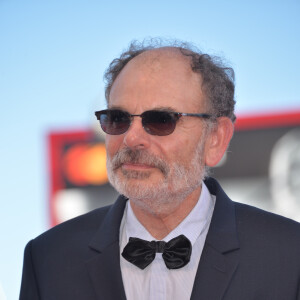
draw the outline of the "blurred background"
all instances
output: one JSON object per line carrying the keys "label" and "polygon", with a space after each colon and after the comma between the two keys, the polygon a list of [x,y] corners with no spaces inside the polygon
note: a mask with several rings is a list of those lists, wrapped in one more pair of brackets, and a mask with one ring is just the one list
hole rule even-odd
{"label": "blurred background", "polygon": [[24,248],[27,242],[57,223],[93,208],[114,200],[116,194],[108,184],[104,167],[105,151],[99,125],[95,123],[94,110],[105,109],[103,74],[109,63],[125,49],[131,40],[152,37],[176,38],[193,43],[205,52],[225,57],[236,71],[237,132],[231,144],[230,150],[220,165],[213,171],[213,175],[220,180],[229,196],[235,200],[252,204],[300,221],[300,98],[299,94],[300,70],[300,2],[296,0],[210,1],[195,0],[191,1],[135,1],[67,0],[35,1],[0,0],[0,135],[1,139],[0,158],[1,205],[0,210],[0,299],[18,299]]}

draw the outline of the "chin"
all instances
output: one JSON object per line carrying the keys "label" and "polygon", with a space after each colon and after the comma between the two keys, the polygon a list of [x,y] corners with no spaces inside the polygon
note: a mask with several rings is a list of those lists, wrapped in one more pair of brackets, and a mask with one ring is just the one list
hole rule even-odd
{"label": "chin", "polygon": [[144,179],[139,178],[139,179],[132,178],[128,179],[124,179],[116,178],[111,183],[118,192],[131,199],[141,199],[139,200],[148,199],[152,199],[157,197],[156,192],[154,192],[158,189],[156,188],[159,183],[155,182],[149,182],[149,179],[144,178]]}
{"label": "chin", "polygon": [[122,170],[118,169],[119,170],[112,171],[108,170],[108,177],[109,181],[114,188],[121,194],[129,198],[135,197],[136,198],[144,198],[153,197],[153,190],[154,190],[163,183],[164,179],[151,171]]}

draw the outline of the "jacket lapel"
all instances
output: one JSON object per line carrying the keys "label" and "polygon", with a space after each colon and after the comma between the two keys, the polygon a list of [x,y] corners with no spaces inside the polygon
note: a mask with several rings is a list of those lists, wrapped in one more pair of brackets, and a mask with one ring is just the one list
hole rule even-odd
{"label": "jacket lapel", "polygon": [[236,224],[234,203],[230,200],[216,181],[210,178],[204,182],[210,191],[210,193],[216,195],[216,203],[211,223],[199,264],[198,270],[196,275],[193,289],[191,299],[204,300],[208,299],[213,300],[222,298],[239,263],[239,245]]}
{"label": "jacket lapel", "polygon": [[112,300],[119,299],[126,299],[122,278],[120,266],[119,237],[119,230],[126,202],[126,198],[120,196],[115,203],[110,209],[105,217],[101,226],[98,231],[94,236],[89,245],[92,253],[91,257],[86,263],[86,264],[91,281],[98,299]]}

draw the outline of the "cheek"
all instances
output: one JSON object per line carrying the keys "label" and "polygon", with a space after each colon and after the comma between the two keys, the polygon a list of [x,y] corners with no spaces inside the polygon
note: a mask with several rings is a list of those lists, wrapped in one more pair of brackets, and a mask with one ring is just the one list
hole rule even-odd
{"label": "cheek", "polygon": [[163,157],[168,164],[171,164],[176,163],[182,165],[186,165],[186,164],[190,159],[190,158],[187,154],[187,148],[189,144],[188,141],[179,139],[175,139],[171,141],[170,140],[165,142],[166,143],[161,143],[159,151],[161,156]]}
{"label": "cheek", "polygon": [[[183,139],[180,142],[177,146],[176,150],[173,151],[175,158],[177,157],[178,162],[180,162],[185,165],[190,165],[192,161],[192,160],[195,156],[197,151],[199,151],[200,143],[200,139],[198,136],[194,135],[194,139],[192,141],[191,138]],[[201,157],[203,154],[202,152]],[[204,151],[204,149],[201,150]]]}

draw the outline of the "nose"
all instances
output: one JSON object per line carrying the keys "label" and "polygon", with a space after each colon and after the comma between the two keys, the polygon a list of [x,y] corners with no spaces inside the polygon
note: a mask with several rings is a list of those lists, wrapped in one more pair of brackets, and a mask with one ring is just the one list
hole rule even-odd
{"label": "nose", "polygon": [[124,134],[124,144],[128,147],[134,149],[145,149],[149,147],[150,143],[150,136],[144,129],[142,125],[142,121],[140,117],[133,117],[131,124],[128,130]]}

